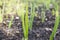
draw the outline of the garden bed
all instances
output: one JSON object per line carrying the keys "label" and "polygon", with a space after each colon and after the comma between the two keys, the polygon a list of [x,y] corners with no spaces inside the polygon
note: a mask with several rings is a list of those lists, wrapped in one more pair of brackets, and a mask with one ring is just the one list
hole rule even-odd
{"label": "garden bed", "polygon": [[45,0],[47,1],[43,0],[42,1],[36,0],[30,0],[32,1],[28,0],[24,1],[25,0],[3,0],[5,1],[1,0],[0,1],[0,40],[60,40],[60,20],[59,22],[60,18],[60,10],[59,6],[60,8],[60,4],[59,0],[55,1],[57,0]]}
{"label": "garden bed", "polygon": [[[42,23],[40,18],[35,16],[34,19],[33,26],[32,30],[29,30],[29,40],[49,40],[49,38],[52,32],[53,26],[54,28],[55,17],[51,15],[53,14],[49,13],[46,13],[46,15],[45,22]],[[15,15],[14,19],[12,23],[12,27],[9,29],[8,27],[9,19],[6,19],[5,17],[4,21],[0,24],[1,27],[0,28],[0,40],[22,40],[23,36],[23,32],[21,23],[22,23],[19,17],[20,16]],[[60,27],[59,27],[57,32],[54,38],[54,40],[60,40]],[[48,17],[48,15],[49,15],[49,16]]]}

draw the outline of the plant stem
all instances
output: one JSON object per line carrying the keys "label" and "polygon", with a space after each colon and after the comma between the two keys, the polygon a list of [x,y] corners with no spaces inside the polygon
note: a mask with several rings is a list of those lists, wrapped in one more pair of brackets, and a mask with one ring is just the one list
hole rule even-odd
{"label": "plant stem", "polygon": [[35,3],[32,3],[31,6],[31,13],[30,17],[29,26],[30,30],[32,30],[32,27],[35,14]]}
{"label": "plant stem", "polygon": [[26,10],[25,21],[25,28],[26,32],[25,30],[26,34],[25,38],[29,39],[28,38],[28,19],[29,21],[28,16],[28,1],[26,4]]}
{"label": "plant stem", "polygon": [[54,27],[51,35],[50,36],[50,40],[53,40],[54,36],[55,35],[57,30],[59,26],[58,27],[59,23],[59,13],[60,12],[56,11],[56,18]]}
{"label": "plant stem", "polygon": [[9,23],[8,28],[11,28],[12,22],[14,18],[14,16],[12,16],[11,21]]}
{"label": "plant stem", "polygon": [[42,24],[44,22],[45,18],[45,13],[43,8],[42,7],[42,11],[41,15],[42,19]]}

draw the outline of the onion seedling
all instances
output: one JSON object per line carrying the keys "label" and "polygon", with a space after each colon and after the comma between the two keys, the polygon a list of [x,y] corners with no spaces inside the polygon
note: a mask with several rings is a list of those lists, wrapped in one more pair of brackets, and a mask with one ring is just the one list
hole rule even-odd
{"label": "onion seedling", "polygon": [[43,3],[41,5],[41,18],[42,24],[45,20],[45,5],[43,4],[44,2],[43,0]]}
{"label": "onion seedling", "polygon": [[8,28],[11,28],[13,19],[14,19],[14,15],[13,17],[12,15],[11,20],[9,23]]}
{"label": "onion seedling", "polygon": [[[44,3],[45,3],[47,9],[49,9],[49,6],[51,2],[51,0],[46,0],[46,1],[44,0],[45,1]],[[46,3],[45,2],[46,2]]]}
{"label": "onion seedling", "polygon": [[[26,3],[22,3],[21,1],[21,4],[18,3],[17,7],[19,4],[20,6],[19,8],[18,6],[17,13],[19,17],[20,17],[22,22],[22,26],[24,37],[22,40],[28,40],[28,19],[29,21],[28,16],[28,2]],[[23,10],[25,9],[26,7],[26,10]],[[18,1],[19,1],[20,0],[18,0]],[[26,11],[26,14],[25,12]]]}
{"label": "onion seedling", "polygon": [[57,6],[55,5],[56,1],[55,3],[56,0],[51,0],[51,3],[54,4],[50,6],[53,7],[52,10],[51,9],[53,17],[55,14],[55,10],[57,9],[53,9],[56,7],[53,6]]}
{"label": "onion seedling", "polygon": [[42,20],[42,24],[45,20],[45,13],[43,7],[42,10],[41,14]]}
{"label": "onion seedling", "polygon": [[28,40],[28,20],[29,22],[28,15],[28,3],[27,1],[26,10],[25,21],[25,31],[26,29],[25,33],[26,33],[24,37],[25,37],[25,40]]}
{"label": "onion seedling", "polygon": [[52,10],[52,14],[54,17],[55,13],[55,12],[56,11]]}
{"label": "onion seedling", "polygon": [[0,7],[0,23],[2,23],[3,19],[2,11]]}
{"label": "onion seedling", "polygon": [[31,31],[32,29],[32,27],[35,14],[35,3],[33,3],[35,2],[31,3],[31,13],[29,23],[29,27]]}
{"label": "onion seedling", "polygon": [[[23,15],[21,15],[21,19],[22,19],[22,28],[23,28],[24,38],[23,40],[28,40],[28,20],[30,20],[28,19],[28,3],[26,3],[26,13],[24,18],[24,14]],[[24,19],[25,18],[25,19]]]}
{"label": "onion seedling", "polygon": [[56,16],[55,23],[51,36],[50,34],[50,39],[48,40],[53,40],[55,35],[56,35],[56,32],[59,26],[58,27],[59,23],[59,15],[58,8],[58,4],[56,2]]}

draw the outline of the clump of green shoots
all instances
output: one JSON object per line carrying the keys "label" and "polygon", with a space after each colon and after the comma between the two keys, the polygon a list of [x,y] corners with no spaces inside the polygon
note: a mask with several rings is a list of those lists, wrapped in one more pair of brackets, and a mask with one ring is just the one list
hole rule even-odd
{"label": "clump of green shoots", "polygon": [[[26,13],[24,18],[24,14],[21,16],[22,17],[22,28],[23,28],[24,38],[23,40],[28,40],[28,21],[29,19],[28,19],[28,3],[26,3]],[[25,19],[24,19],[25,18]]]}
{"label": "clump of green shoots", "polygon": [[[22,40],[28,40],[28,19],[29,21],[28,16],[28,2],[26,3],[20,2],[22,3],[17,3],[21,6],[17,9],[17,13],[19,17],[20,17],[22,21],[22,25],[24,37]],[[23,10],[25,9],[26,7],[26,10]],[[20,0],[18,0],[18,1],[19,1]],[[26,14],[25,12],[26,11]]]}
{"label": "clump of green shoots", "polygon": [[[3,14],[6,14],[6,19],[8,19],[8,14],[13,16],[11,16],[11,19],[9,23],[8,28],[11,28],[12,22],[14,18],[13,13],[14,12],[16,11],[12,9],[14,9],[14,4],[16,4],[16,0],[4,0],[3,3]],[[13,5],[13,6],[12,7],[12,5]]]}
{"label": "clump of green shoots", "polygon": [[56,14],[55,12],[56,16],[55,23],[51,36],[50,34],[50,39],[48,40],[53,40],[55,35],[56,35],[56,32],[59,26],[58,27],[59,23],[59,13],[58,8],[59,8],[57,3],[55,3],[56,5]]}

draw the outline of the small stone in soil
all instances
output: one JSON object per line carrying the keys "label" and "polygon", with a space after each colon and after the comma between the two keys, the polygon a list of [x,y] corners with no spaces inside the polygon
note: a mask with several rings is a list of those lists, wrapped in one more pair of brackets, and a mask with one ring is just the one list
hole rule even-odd
{"label": "small stone in soil", "polygon": [[19,19],[19,17],[14,18],[17,19]]}

